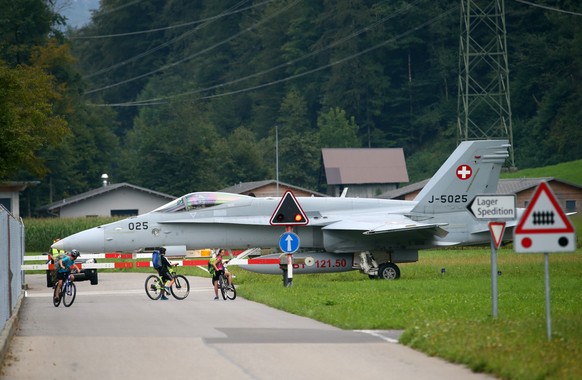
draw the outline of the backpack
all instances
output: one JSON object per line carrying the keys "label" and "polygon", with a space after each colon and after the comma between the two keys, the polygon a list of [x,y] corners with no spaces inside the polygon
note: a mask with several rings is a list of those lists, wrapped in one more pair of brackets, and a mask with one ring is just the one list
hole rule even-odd
{"label": "backpack", "polygon": [[217,260],[213,258],[209,260],[208,263],[207,268],[208,266],[208,272],[213,276],[215,271],[213,263]]}
{"label": "backpack", "polygon": [[56,273],[58,271],[59,265],[59,261],[63,259],[66,255],[62,253],[60,253],[55,256],[52,256],[53,260],[54,267],[53,271]]}
{"label": "backpack", "polygon": [[59,260],[63,259],[66,256],[60,252],[59,254],[55,254],[55,256],[52,256],[53,269],[50,273],[51,278],[53,286],[58,281],[57,278],[57,274],[59,266]]}
{"label": "backpack", "polygon": [[154,250],[152,254],[152,264],[155,269],[157,269],[161,267],[161,265],[160,254],[158,250]]}

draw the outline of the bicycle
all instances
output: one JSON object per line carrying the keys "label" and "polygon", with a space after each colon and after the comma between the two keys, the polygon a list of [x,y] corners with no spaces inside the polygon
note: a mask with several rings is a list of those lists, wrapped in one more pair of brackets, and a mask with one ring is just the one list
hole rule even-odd
{"label": "bicycle", "polygon": [[220,273],[217,280],[218,284],[218,288],[220,291],[222,295],[223,300],[229,299],[230,300],[234,300],[236,297],[236,289],[233,283],[230,287],[228,284],[228,279],[224,273]]}
{"label": "bicycle", "polygon": [[75,299],[76,295],[76,286],[71,279],[71,275],[69,274],[66,279],[61,286],[60,295],[58,299],[57,298],[58,281],[55,282],[53,286],[54,291],[53,296],[53,303],[55,307],[59,306],[62,300],[64,307],[70,307],[73,303]]}
{"label": "bicycle", "polygon": [[[171,294],[178,300],[184,300],[188,295],[190,290],[190,286],[189,282],[185,276],[176,274],[176,267],[171,267],[169,270],[170,274],[175,281],[170,289]],[[157,275],[149,275],[145,282],[145,291],[149,298],[153,300],[159,300],[165,291],[165,284],[161,277]]]}

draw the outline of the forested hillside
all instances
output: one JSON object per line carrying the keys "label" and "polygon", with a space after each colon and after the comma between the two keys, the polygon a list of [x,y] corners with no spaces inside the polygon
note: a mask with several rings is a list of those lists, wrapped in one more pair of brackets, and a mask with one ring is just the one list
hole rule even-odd
{"label": "forested hillside", "polygon": [[[40,69],[53,78],[60,104],[51,111],[69,127],[58,141],[43,142],[33,153],[47,170],[0,172],[2,179],[38,180],[42,182],[22,196],[32,213],[39,205],[99,186],[101,173],[108,173],[113,182],[126,182],[175,195],[196,190],[215,190],[240,182],[275,178],[276,138],[278,134],[279,180],[325,193],[319,150],[324,147],[404,147],[411,182],[429,177],[452,151],[458,142],[456,122],[460,0],[371,1],[367,0],[279,0],[273,1],[182,0],[101,1],[101,9],[93,14],[90,25],[60,34],[58,7],[48,8],[53,17],[44,21],[46,28],[25,41],[14,37],[14,30],[30,33],[21,10],[47,3],[39,0],[0,0],[10,22],[0,23],[0,57],[5,63],[0,70],[15,70],[24,63]],[[574,0],[535,0],[542,8],[525,1],[505,0],[515,155],[518,168],[542,166],[582,158],[582,86],[582,3]],[[6,135],[0,129],[0,145],[4,147]],[[40,61],[37,51],[45,51]]]}

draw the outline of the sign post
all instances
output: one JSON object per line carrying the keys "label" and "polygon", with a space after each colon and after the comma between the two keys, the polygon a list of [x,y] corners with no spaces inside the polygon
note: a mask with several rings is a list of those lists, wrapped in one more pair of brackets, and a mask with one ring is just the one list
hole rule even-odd
{"label": "sign post", "polygon": [[297,251],[300,245],[300,240],[298,235],[293,232],[293,226],[305,225],[309,224],[309,220],[291,191],[287,191],[282,197],[277,207],[271,217],[270,224],[273,226],[285,226],[286,232],[281,235],[279,241],[279,247],[281,251],[287,254],[287,264],[282,265],[283,273],[283,282],[285,287],[292,287],[293,273],[293,253]]}
{"label": "sign post", "polygon": [[498,313],[498,292],[497,281],[498,277],[497,260],[497,251],[502,241],[506,223],[504,222],[489,222],[489,228],[492,236],[491,245],[491,264],[492,286],[492,317],[497,319]]}
{"label": "sign post", "polygon": [[576,250],[576,237],[574,228],[564,213],[551,189],[544,180],[538,186],[528,206],[514,231],[514,248],[517,253],[544,253],[544,272],[545,284],[547,337],[550,342],[552,335],[551,321],[550,296],[549,252],[571,252]]}
{"label": "sign post", "polygon": [[467,208],[477,220],[494,220],[489,223],[489,229],[492,237],[491,244],[491,252],[492,304],[492,317],[497,319],[498,313],[498,289],[497,250],[502,242],[506,223],[498,220],[511,220],[516,218],[516,196],[513,194],[503,195],[492,194],[488,195],[477,195],[467,206]]}

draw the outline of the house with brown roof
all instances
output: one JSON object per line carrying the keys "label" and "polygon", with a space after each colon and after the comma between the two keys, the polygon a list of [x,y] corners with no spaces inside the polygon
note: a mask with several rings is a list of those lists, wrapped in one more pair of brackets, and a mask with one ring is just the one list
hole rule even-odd
{"label": "house with brown roof", "polygon": [[119,216],[133,216],[145,213],[153,210],[175,199],[176,197],[137,186],[127,183],[120,183],[116,184],[110,184],[43,206],[39,210],[62,218],[71,217]]}
{"label": "house with brown roof", "polygon": [[[546,177],[542,178],[500,179],[497,188],[497,194],[516,194],[516,206],[519,208],[526,208],[537,187],[541,181],[546,181],[554,193],[558,201],[564,212],[569,213],[582,211],[582,186],[552,177]],[[403,200],[413,200],[416,196],[428,182],[429,179],[397,189],[393,190],[381,195],[379,198]]]}
{"label": "house with brown roof", "polygon": [[401,183],[407,183],[409,180],[402,148],[323,148],[322,153],[323,163],[329,195],[339,196],[345,188],[348,188],[347,196],[352,197],[376,197],[389,191],[397,189]]}
{"label": "house with brown roof", "polygon": [[501,179],[497,188],[497,193],[502,194],[517,194],[516,206],[524,208],[528,206],[534,192],[541,181],[546,181],[552,190],[564,212],[569,213],[582,211],[582,186],[552,177],[546,177],[542,178]]}
{"label": "house with brown roof", "polygon": [[312,196],[319,197],[326,197],[327,195],[285,183],[280,181],[272,180],[262,180],[264,181],[242,182],[233,186],[218,191],[223,192],[247,195],[258,197],[281,197],[286,191],[290,191],[297,197],[308,197]]}

